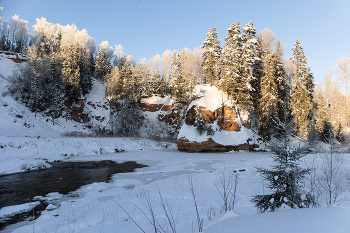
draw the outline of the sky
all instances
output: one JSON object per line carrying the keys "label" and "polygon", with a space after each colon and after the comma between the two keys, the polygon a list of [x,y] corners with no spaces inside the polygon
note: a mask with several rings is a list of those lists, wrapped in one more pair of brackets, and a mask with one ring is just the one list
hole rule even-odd
{"label": "sky", "polygon": [[9,20],[15,13],[22,19],[28,20],[30,31],[38,18],[44,17],[51,23],[65,25],[75,24],[79,30],[86,29],[91,37],[95,38],[97,46],[103,41],[108,41],[111,46],[122,44],[125,53],[132,56],[138,61],[142,58],[148,59],[158,54],[162,55],[166,49],[175,50],[181,50],[185,47],[191,49],[197,48],[202,45],[210,28],[214,25],[217,29],[218,35],[223,47],[227,31],[233,22],[239,21],[243,26],[253,20],[258,32],[268,27],[285,46],[285,57],[292,56],[291,50],[296,40],[300,41],[317,83],[330,70],[335,66],[337,60],[343,57],[350,57],[350,48],[349,44],[350,32],[350,0],[296,0],[290,1],[282,0],[253,0],[249,1],[239,0],[219,0],[215,1],[201,0],[102,0],[98,1],[86,0],[61,0],[57,1],[47,0],[0,0],[0,6],[4,7],[2,14],[3,20]]}

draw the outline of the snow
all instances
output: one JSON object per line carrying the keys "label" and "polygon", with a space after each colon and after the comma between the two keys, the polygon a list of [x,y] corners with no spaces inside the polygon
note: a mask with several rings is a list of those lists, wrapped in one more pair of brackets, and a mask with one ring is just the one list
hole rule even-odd
{"label": "snow", "polygon": [[[122,149],[126,151],[149,150],[158,150],[167,147],[174,148],[175,145],[148,140],[144,140],[124,138],[112,138],[81,137],[63,136],[72,132],[77,132],[80,134],[89,134],[93,133],[82,124],[61,118],[56,119],[53,126],[51,119],[39,113],[35,114],[8,95],[2,95],[6,92],[10,77],[13,71],[18,69],[18,65],[3,54],[0,53],[0,142],[0,154],[1,158],[0,169],[0,175],[33,170],[49,168],[48,162],[53,162],[57,160],[64,160],[75,156],[110,153],[115,151],[115,149]],[[99,116],[107,118],[102,122],[92,119],[90,123],[102,126],[106,126],[109,118],[109,111],[102,106],[107,104],[104,95],[105,90],[104,85],[94,80],[91,93],[86,98],[86,103],[90,102],[96,105],[94,109],[90,104],[85,104],[86,111],[90,111],[92,116]]]}
{"label": "snow", "polygon": [[[198,207],[200,216],[203,220],[205,233],[222,232],[266,232],[273,233],[282,232],[345,232],[349,229],[350,201],[343,202],[342,207],[334,207],[299,209],[282,208],[277,212],[259,214],[250,199],[254,195],[263,193],[264,184],[254,168],[258,166],[268,167],[273,163],[269,153],[263,152],[207,153],[185,153],[173,150],[141,151],[131,151],[123,153],[108,153],[100,155],[88,155],[72,157],[66,161],[93,161],[109,159],[121,161],[132,160],[149,165],[149,167],[138,169],[133,173],[123,173],[114,175],[110,183],[95,183],[83,186],[75,192],[79,196],[74,198],[54,193],[50,194],[45,197],[37,197],[36,200],[44,200],[51,204],[38,219],[18,228],[12,231],[18,233],[31,232],[33,228],[38,232],[141,232],[121,208],[125,209],[146,232],[152,232],[152,227],[138,207],[147,214],[145,195],[149,195],[159,222],[165,224],[167,220],[160,204],[158,189],[162,196],[172,207],[171,211],[177,219],[176,224],[177,232],[189,233],[197,231],[196,214],[188,181],[188,174],[192,174]],[[239,182],[237,188],[237,194],[241,196],[234,210],[223,213],[220,206],[222,200],[216,186],[220,186],[220,179],[224,170],[227,176],[245,167],[244,172],[239,172]],[[307,162],[312,160],[313,154],[307,157]],[[208,218],[211,209],[211,220]],[[318,225],[322,222],[322,226]]]}
{"label": "snow", "polygon": [[[158,222],[168,231],[170,231],[164,211],[160,203],[160,193],[169,206],[174,217],[177,232],[190,233],[198,231],[196,212],[188,180],[192,174],[199,214],[203,222],[205,233],[246,232],[266,232],[270,233],[285,232],[310,232],[323,233],[334,232],[341,233],[350,231],[350,201],[346,200],[338,206],[306,209],[286,209],[276,212],[259,214],[250,199],[255,195],[269,192],[267,185],[256,171],[256,167],[270,168],[273,162],[269,152],[200,153],[180,153],[173,144],[169,147],[168,143],[134,138],[67,137],[63,134],[73,131],[90,133],[82,124],[61,119],[54,125],[40,114],[35,115],[7,95],[2,95],[8,84],[9,70],[17,66],[11,61],[1,60],[2,64],[7,64],[9,68],[0,69],[4,78],[0,77],[1,104],[0,109],[0,174],[7,174],[24,171],[23,169],[34,169],[45,168],[50,169],[47,162],[58,160],[71,161],[88,161],[111,160],[120,162],[127,161],[136,161],[150,166],[138,169],[132,173],[122,173],[113,175],[112,180],[108,183],[101,182],[83,186],[75,192],[74,196],[51,193],[43,197],[39,196],[27,204],[3,207],[0,211],[0,218],[5,218],[14,214],[29,211],[41,201],[46,202],[48,206],[38,219],[7,228],[3,232],[25,233],[30,232],[140,232],[139,228],[135,225],[123,209],[140,225],[145,232],[155,232],[140,209],[150,216],[145,206],[148,194]],[[218,191],[223,172],[228,178],[234,171],[240,171],[237,193],[240,197],[233,210],[224,213],[221,208],[222,200]],[[103,85],[94,81],[93,94],[88,95],[86,101],[103,103],[104,98],[101,94],[104,90]],[[249,134],[243,130],[234,135],[222,134],[220,140],[233,140],[237,142]],[[216,92],[208,85],[201,90],[203,96]],[[221,105],[221,101],[214,100],[209,103],[210,109]],[[315,155],[305,156],[305,164],[311,164]],[[194,129],[189,126],[182,131],[191,136]],[[350,167],[350,155],[345,153],[345,165]],[[122,153],[114,153],[115,148],[127,150]],[[343,196],[350,195],[347,191]],[[236,139],[225,139],[231,137]]]}
{"label": "snow", "polygon": [[201,135],[199,135],[195,127],[185,124],[181,127],[178,137],[179,138],[185,138],[190,141],[194,141],[199,142],[207,141],[210,137],[214,142],[216,142],[223,145],[239,145],[247,143],[248,138],[249,139],[253,139],[253,143],[256,136],[252,131],[244,127],[241,128],[241,131],[238,132],[234,131],[219,131],[219,128],[215,122],[213,125],[213,131],[217,130],[213,136],[211,135],[206,135],[205,133]]}
{"label": "snow", "polygon": [[[178,138],[185,138],[190,141],[202,142],[207,141],[210,137],[213,141],[223,145],[239,145],[247,143],[247,139],[252,139],[253,143],[256,143],[255,139],[256,137],[255,133],[251,130],[250,130],[242,126],[240,132],[232,131],[219,130],[219,127],[215,121],[212,128],[215,132],[214,136],[205,134],[199,135],[195,127],[185,124],[184,123],[179,132]],[[191,109],[192,106],[202,106],[209,110],[213,112],[214,111],[222,106],[222,101],[224,101],[225,106],[229,106],[232,107],[232,103],[231,100],[227,99],[227,95],[225,94],[215,86],[205,85],[199,85],[195,87],[195,92],[200,98],[194,101],[189,105],[188,109]],[[248,120],[248,116],[247,112],[242,114],[244,120],[247,121]]]}
{"label": "snow", "polygon": [[200,106],[205,106],[208,110],[213,111],[222,106],[222,100],[225,102],[227,99],[227,95],[225,94],[221,91],[215,86],[205,85],[198,85],[194,88],[194,92],[199,96],[203,96],[202,97],[194,101],[189,105],[188,109],[190,109],[193,105]]}
{"label": "snow", "polygon": [[154,95],[152,96],[147,98],[143,98],[141,99],[141,103],[153,104],[162,105],[171,105],[175,103],[175,101],[169,96],[161,97],[163,96]]}
{"label": "snow", "polygon": [[86,96],[84,108],[84,112],[88,113],[92,117],[89,123],[102,128],[105,127],[109,128],[110,110],[109,105],[107,100],[105,97],[105,85],[97,80],[93,80],[92,84],[93,84],[91,92]]}
{"label": "snow", "polygon": [[348,220],[350,217],[350,208],[341,208],[331,207],[329,208],[315,208],[292,210],[272,212],[268,213],[251,215],[249,216],[240,216],[228,219],[204,230],[205,233],[212,233],[216,232],[225,233],[233,232],[248,233],[254,232],[265,233],[281,232],[288,233],[308,233],[313,232],[317,233],[324,232],[331,232],[344,233],[349,232],[350,227],[350,223]]}
{"label": "snow", "polygon": [[1,220],[5,219],[20,213],[27,212],[32,209],[36,206],[40,204],[39,200],[35,202],[32,202],[19,205],[11,206],[4,207],[0,209],[0,222],[1,224]]}

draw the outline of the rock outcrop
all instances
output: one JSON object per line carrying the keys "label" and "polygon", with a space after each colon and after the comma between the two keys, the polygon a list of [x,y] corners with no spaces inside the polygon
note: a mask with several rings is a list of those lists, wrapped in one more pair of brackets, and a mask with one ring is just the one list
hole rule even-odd
{"label": "rock outcrop", "polygon": [[185,123],[180,130],[177,142],[178,149],[181,151],[194,152],[225,152],[235,150],[253,150],[259,146],[254,144],[250,144],[255,136],[252,130],[250,130],[250,125],[248,113],[244,113],[238,116],[233,102],[224,100],[223,99],[223,93],[214,86],[201,86],[202,97],[192,102],[185,115]]}
{"label": "rock outcrop", "polygon": [[190,142],[189,140],[185,139],[178,139],[177,142],[178,149],[179,151],[190,152],[228,152],[234,150],[234,151],[245,150],[253,150],[259,146],[255,145],[256,144],[251,145],[249,144],[249,140],[247,143],[235,146],[225,145],[227,146],[214,142],[210,137],[207,141],[199,142]]}

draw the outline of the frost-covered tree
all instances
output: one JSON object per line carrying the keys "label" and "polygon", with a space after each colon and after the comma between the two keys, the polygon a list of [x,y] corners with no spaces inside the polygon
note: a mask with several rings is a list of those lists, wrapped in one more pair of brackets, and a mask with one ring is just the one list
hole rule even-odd
{"label": "frost-covered tree", "polygon": [[77,100],[81,95],[80,82],[80,70],[78,56],[78,47],[76,46],[71,46],[71,48],[70,53],[67,54],[65,59],[63,63],[62,73],[63,75],[63,80],[65,83],[65,93],[66,97],[69,102],[73,102]]}
{"label": "frost-covered tree", "polygon": [[242,89],[240,92],[240,97],[237,103],[241,108],[241,109],[250,111],[254,110],[254,103],[258,101],[259,97],[260,87],[260,80],[253,76],[253,66],[258,59],[256,47],[258,43],[256,36],[256,30],[253,26],[253,22],[251,22],[246,25],[247,26],[242,28],[243,33],[242,38],[243,36],[242,53],[242,65],[241,69],[242,81]]}
{"label": "frost-covered tree", "polygon": [[219,86],[225,91],[227,92],[229,96],[235,100],[239,99],[239,94],[243,88],[242,85],[243,85],[241,77],[241,70],[242,62],[241,58],[242,50],[241,52],[242,46],[242,41],[241,30],[239,22],[235,23],[233,22],[230,28],[228,28],[228,34],[225,39],[225,43],[220,59],[221,74],[221,78]]}
{"label": "frost-covered tree", "polygon": [[265,60],[264,69],[264,74],[261,80],[261,94],[259,110],[260,114],[258,130],[260,135],[266,140],[270,140],[270,138],[273,134],[275,122],[277,121],[278,115],[278,105],[280,101],[278,94],[278,85],[277,78],[275,74],[275,64],[276,62],[274,54],[268,54]]}
{"label": "frost-covered tree", "polygon": [[100,80],[104,80],[104,77],[111,72],[112,67],[111,65],[113,53],[113,48],[109,46],[109,45],[108,41],[104,41],[100,44],[96,58],[95,64],[95,68],[96,78]]}
{"label": "frost-covered tree", "polygon": [[338,80],[344,85],[345,89],[345,94],[347,102],[346,102],[348,107],[349,105],[349,97],[350,79],[350,58],[342,57],[344,58],[342,58],[338,60],[337,61],[335,68],[336,71],[338,76]]}
{"label": "frost-covered tree", "polygon": [[[258,130],[260,134],[265,140],[269,140],[271,136],[279,136],[275,134],[279,134],[276,130],[275,124],[279,119],[283,119],[285,112],[285,106],[288,113],[288,102],[285,90],[285,74],[283,66],[282,53],[283,49],[282,49],[279,41],[276,43],[271,44],[267,48],[267,43],[261,40],[264,49],[260,52],[262,53],[261,59],[263,62],[263,70],[261,79],[260,90],[259,112],[258,113],[259,119]],[[259,34],[259,37],[262,37],[262,34]]]}
{"label": "frost-covered tree", "polygon": [[330,123],[330,119],[328,114],[325,102],[321,92],[320,91],[317,95],[317,103],[316,122],[316,129],[318,130],[320,137],[319,139],[326,142],[329,137],[330,133],[333,135],[334,131],[332,124]]}
{"label": "frost-covered tree", "polygon": [[172,53],[168,48],[164,53],[163,51],[161,63],[162,69],[162,74],[161,74],[163,78],[166,83],[166,87],[165,94],[168,94],[168,88],[167,84],[169,79],[170,79],[171,71],[171,57]]}
{"label": "frost-covered tree", "polygon": [[295,79],[294,83],[293,92],[291,96],[291,104],[292,114],[298,127],[299,136],[303,138],[307,138],[308,134],[308,130],[310,114],[313,107],[312,98],[313,93],[311,93],[310,84],[313,81],[307,67],[307,58],[305,57],[303,48],[298,40],[297,40],[293,49],[292,47],[293,55],[292,60],[295,66]]}
{"label": "frost-covered tree", "polygon": [[111,111],[110,124],[112,128],[112,132],[115,134],[125,136],[137,136],[139,133],[139,129],[142,127],[144,120],[143,112],[138,105],[137,102],[127,99],[122,99],[115,102],[111,102],[111,105],[118,106]]}
{"label": "frost-covered tree", "polygon": [[129,98],[129,99],[134,101],[138,99],[137,92],[137,82],[136,77],[133,73],[133,68],[126,62],[123,67],[120,71],[120,78],[118,83],[118,87],[119,95],[120,97]]}
{"label": "frost-covered tree", "polygon": [[111,73],[106,75],[105,79],[106,91],[105,96],[106,94],[107,99],[111,100],[119,97],[119,91],[118,86],[119,88],[120,75],[119,68],[118,66],[114,66],[112,69]]}
{"label": "frost-covered tree", "polygon": [[206,77],[206,82],[204,83],[209,83],[213,85],[218,73],[218,63],[221,52],[220,44],[220,40],[217,39],[217,36],[216,27],[212,26],[212,27],[207,34],[207,39],[202,43],[204,44],[200,47],[203,49],[202,57],[203,59],[201,64],[203,68],[204,73]]}
{"label": "frost-covered tree", "polygon": [[276,164],[271,169],[261,168],[257,168],[257,170],[265,180],[269,182],[268,188],[271,190],[269,194],[263,195],[257,195],[253,196],[252,201],[259,212],[274,211],[289,205],[290,208],[303,208],[308,207],[313,203],[314,197],[309,193],[303,189],[303,184],[305,176],[311,172],[310,168],[305,169],[300,166],[301,159],[307,154],[309,150],[308,147],[297,147],[295,148],[278,145],[270,146],[272,152],[276,155],[271,156],[273,160]]}
{"label": "frost-covered tree", "polygon": [[3,22],[1,17],[0,24],[0,50],[10,51],[15,52],[22,53],[26,53],[26,52],[28,45],[29,35],[30,37],[29,31],[27,26],[28,22],[28,21],[21,19],[20,19],[18,15],[14,15],[9,21],[7,20]]}
{"label": "frost-covered tree", "polygon": [[40,18],[34,26],[34,33],[27,54],[28,61],[20,71],[17,88],[20,89],[15,93],[22,93],[19,98],[23,102],[27,104],[33,111],[44,111],[50,116],[57,117],[67,105],[63,103],[74,103],[81,95],[89,92],[91,87],[91,64],[94,58],[91,57],[95,50],[95,44],[93,39],[87,35],[86,30],[79,31],[75,25],[70,25],[64,26],[47,22],[45,18]]}
{"label": "frost-covered tree", "polygon": [[169,81],[169,93],[173,96],[179,101],[183,100],[184,94],[184,79],[182,69],[183,56],[182,56],[181,52],[177,52],[176,50],[172,52],[171,63],[171,67],[172,73],[171,78]]}

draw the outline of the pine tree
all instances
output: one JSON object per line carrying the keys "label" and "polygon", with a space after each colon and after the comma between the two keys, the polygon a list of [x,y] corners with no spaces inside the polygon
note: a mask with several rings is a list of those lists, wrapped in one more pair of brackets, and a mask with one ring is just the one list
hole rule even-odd
{"label": "pine tree", "polygon": [[279,100],[277,104],[277,110],[279,118],[281,119],[284,117],[285,111],[290,112],[290,108],[288,104],[289,102],[289,98],[288,91],[290,88],[287,83],[286,80],[286,73],[284,68],[283,55],[283,48],[282,44],[280,40],[278,40],[276,44],[276,48],[274,52],[275,58],[275,73],[277,88],[277,95]]}
{"label": "pine tree", "polygon": [[130,66],[127,61],[122,68],[120,72],[120,76],[118,84],[118,98],[129,98],[129,99],[134,101],[138,98],[137,93],[138,93],[137,88],[137,81],[136,77],[133,73],[133,71],[132,66]]}
{"label": "pine tree", "polygon": [[110,49],[107,47],[109,46],[107,41],[107,43],[105,43],[103,41],[98,50],[98,53],[96,57],[95,68],[96,78],[100,80],[104,80],[105,75],[110,74],[112,68],[111,63],[109,52],[106,50]]}
{"label": "pine tree", "polygon": [[169,91],[171,95],[175,97],[178,101],[182,101],[184,96],[184,79],[182,71],[182,62],[183,60],[181,56],[181,52],[174,51],[171,58],[171,66],[172,72],[171,79],[169,82]]}
{"label": "pine tree", "polygon": [[109,100],[115,99],[119,97],[119,90],[118,90],[120,79],[120,74],[118,66],[114,66],[110,74],[107,74],[105,78],[106,92],[105,94],[106,96]]}
{"label": "pine tree", "polygon": [[242,89],[240,92],[240,97],[237,103],[241,109],[249,111],[254,111],[254,102],[257,102],[259,98],[260,84],[260,80],[253,76],[252,67],[256,60],[260,58],[257,57],[257,52],[256,47],[258,42],[255,35],[257,30],[253,26],[253,22],[251,22],[246,25],[246,27],[242,28],[243,32],[242,61],[242,65],[241,69],[242,75]]}
{"label": "pine tree", "polygon": [[278,103],[281,102],[278,95],[278,87],[277,78],[275,75],[275,62],[276,62],[274,54],[270,54],[265,58],[264,70],[264,74],[261,80],[261,96],[259,110],[260,114],[259,125],[258,129],[261,136],[266,140],[270,140],[273,133],[274,127],[273,127],[278,117]]}
{"label": "pine tree", "polygon": [[262,195],[255,195],[251,200],[255,205],[259,212],[276,211],[284,205],[294,208],[303,208],[308,207],[314,202],[314,197],[309,193],[302,189],[303,187],[303,178],[312,171],[308,168],[304,169],[299,166],[301,160],[309,151],[308,147],[300,147],[294,148],[276,145],[270,147],[271,151],[275,153],[275,155],[271,156],[275,163],[271,170],[263,168],[257,168],[257,170],[265,180],[269,182],[268,186],[271,190],[270,194]]}
{"label": "pine tree", "polygon": [[344,142],[345,140],[344,136],[343,129],[342,125],[340,121],[337,121],[336,127],[335,130],[335,137],[338,142]]}
{"label": "pine tree", "polygon": [[325,103],[324,99],[321,92],[319,92],[317,96],[317,110],[316,115],[317,119],[316,124],[316,128],[319,134],[319,140],[323,141],[327,143],[329,139],[330,135],[334,135],[334,129],[331,123]]}
{"label": "pine tree", "polygon": [[299,136],[303,138],[307,138],[308,134],[308,130],[310,114],[313,107],[312,100],[312,95],[310,87],[313,86],[309,83],[314,81],[310,78],[310,74],[307,68],[307,58],[305,57],[303,49],[298,39],[295,44],[295,48],[292,48],[293,52],[292,60],[296,68],[295,73],[295,82],[292,95],[291,96],[291,104],[292,114],[298,127]]}
{"label": "pine tree", "polygon": [[232,23],[231,27],[228,30],[228,34],[225,40],[225,44],[219,61],[221,69],[221,78],[219,86],[223,91],[227,92],[229,96],[235,100],[239,97],[240,90],[242,89],[241,73],[240,66],[241,68],[242,41],[241,30],[239,22],[235,23]]}
{"label": "pine tree", "polygon": [[201,64],[203,68],[205,76],[206,76],[206,83],[211,83],[209,84],[213,85],[216,79],[218,71],[218,63],[221,52],[220,44],[220,40],[217,39],[217,36],[216,27],[212,26],[207,35],[207,39],[203,42],[203,46],[200,47],[204,50],[202,56],[203,59]]}
{"label": "pine tree", "polygon": [[71,46],[68,54],[67,54],[65,59],[63,63],[63,70],[62,68],[63,79],[65,83],[65,94],[66,98],[70,103],[74,102],[79,98],[81,94],[80,83],[80,69],[78,64],[78,60],[77,49],[75,46]]}

